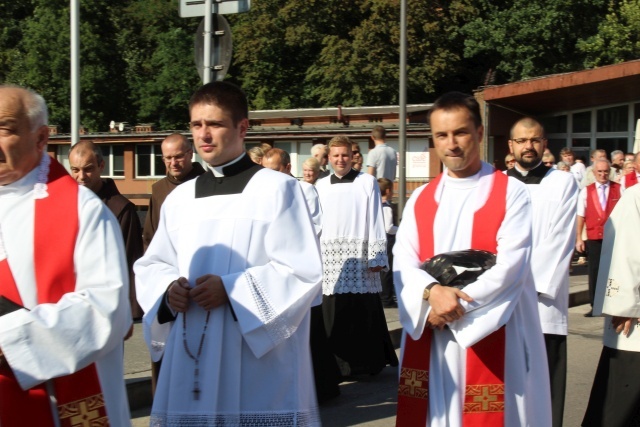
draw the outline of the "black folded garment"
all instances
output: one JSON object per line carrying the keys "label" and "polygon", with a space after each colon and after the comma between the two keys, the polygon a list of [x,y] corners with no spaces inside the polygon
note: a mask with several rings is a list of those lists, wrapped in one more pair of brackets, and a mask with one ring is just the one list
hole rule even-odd
{"label": "black folded garment", "polygon": [[496,262],[496,256],[488,251],[471,249],[467,250],[456,251],[439,254],[425,261],[420,267],[436,279],[441,285],[462,289],[467,285],[476,281],[480,275],[490,268],[494,266]]}
{"label": "black folded garment", "polygon": [[0,296],[0,316],[10,313],[17,310],[26,308],[22,306],[3,296]]}

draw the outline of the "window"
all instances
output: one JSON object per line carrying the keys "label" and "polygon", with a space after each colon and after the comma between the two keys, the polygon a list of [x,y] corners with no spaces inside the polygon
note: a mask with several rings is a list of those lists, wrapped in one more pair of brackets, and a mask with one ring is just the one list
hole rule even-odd
{"label": "window", "polygon": [[628,108],[627,104],[622,106],[614,107],[597,110],[597,132],[624,132],[628,131]]}
{"label": "window", "polygon": [[151,177],[163,177],[166,173],[166,169],[162,157],[161,146],[160,142],[155,144],[136,144],[136,178]]}
{"label": "window", "polygon": [[591,111],[585,111],[583,112],[573,114],[573,133],[587,133],[591,131]]}
{"label": "window", "polygon": [[102,174],[103,177],[124,177],[124,144],[101,144],[97,146],[102,150],[102,152],[105,164],[104,170]]}
{"label": "window", "polygon": [[567,132],[567,115],[561,115],[559,116],[547,117],[542,119],[541,121],[546,133],[548,134],[563,133]]}

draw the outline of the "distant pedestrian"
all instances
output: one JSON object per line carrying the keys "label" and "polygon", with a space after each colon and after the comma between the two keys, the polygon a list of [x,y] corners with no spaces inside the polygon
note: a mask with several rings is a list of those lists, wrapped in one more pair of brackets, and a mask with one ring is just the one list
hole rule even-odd
{"label": "distant pedestrian", "polygon": [[393,182],[396,176],[397,160],[397,154],[395,150],[386,144],[386,129],[382,126],[378,125],[373,128],[371,134],[371,138],[376,146],[373,149],[369,151],[367,158],[367,173],[377,178],[386,178]]}

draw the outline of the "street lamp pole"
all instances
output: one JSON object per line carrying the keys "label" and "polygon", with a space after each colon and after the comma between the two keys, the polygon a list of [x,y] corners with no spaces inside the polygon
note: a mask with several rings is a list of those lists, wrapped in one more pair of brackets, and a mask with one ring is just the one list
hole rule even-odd
{"label": "street lamp pole", "polygon": [[80,16],[80,0],[71,0],[70,7],[70,15],[71,65],[71,140],[71,144],[74,145],[79,141],[80,115],[80,54],[79,50],[80,40],[79,28]]}
{"label": "street lamp pole", "polygon": [[398,210],[399,218],[401,219],[405,204],[406,194],[406,74],[407,52],[407,0],[401,0],[400,21],[400,49],[399,80],[399,175],[398,189],[399,191],[398,204]]}

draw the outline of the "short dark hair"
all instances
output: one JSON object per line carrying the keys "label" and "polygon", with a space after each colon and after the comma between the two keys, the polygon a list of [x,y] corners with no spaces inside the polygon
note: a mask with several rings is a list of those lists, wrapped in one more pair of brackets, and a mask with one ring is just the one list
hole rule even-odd
{"label": "short dark hair", "polygon": [[290,156],[289,153],[282,149],[275,147],[267,151],[264,155],[264,159],[271,159],[269,158],[278,156],[282,165],[285,166],[291,164]]}
{"label": "short dark hair", "polygon": [[386,131],[384,127],[380,125],[376,125],[373,129],[371,135],[373,139],[378,140],[384,140],[386,136]]}
{"label": "short dark hair", "polygon": [[393,182],[390,180],[386,178],[379,178],[377,180],[380,190],[381,194],[385,195],[384,194],[387,190],[391,189],[392,191],[393,187]]}
{"label": "short dark hair", "polygon": [[574,156],[575,158],[575,155],[572,149],[568,147],[565,147],[560,150],[560,155],[569,155],[569,154]]}
{"label": "short dark hair", "polygon": [[232,119],[235,126],[244,119],[248,118],[248,102],[245,93],[237,86],[227,82],[215,81],[201,86],[192,96],[189,103],[189,112],[195,105],[202,104],[206,104],[215,105],[231,113]]}
{"label": "short dark hair", "polygon": [[465,109],[470,113],[476,127],[479,128],[482,124],[482,119],[479,105],[475,98],[471,95],[454,91],[446,93],[438,98],[432,106],[428,114],[429,121],[431,120],[431,116],[435,111],[440,110],[449,111],[459,109]]}

